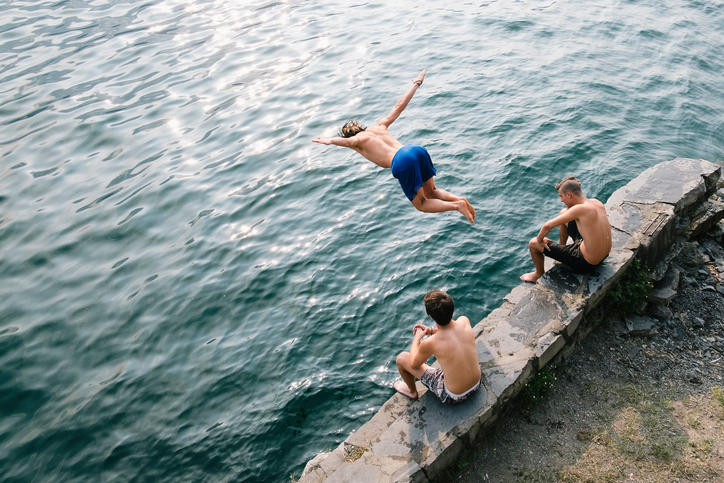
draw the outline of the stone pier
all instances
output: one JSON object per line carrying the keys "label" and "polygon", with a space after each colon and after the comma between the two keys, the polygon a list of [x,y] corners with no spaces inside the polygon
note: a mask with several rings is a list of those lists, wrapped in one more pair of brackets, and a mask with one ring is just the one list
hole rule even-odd
{"label": "stone pier", "polygon": [[502,305],[474,326],[484,385],[468,400],[456,406],[444,405],[417,382],[421,397],[414,401],[397,394],[390,398],[371,419],[331,452],[320,454],[308,462],[299,483],[344,482],[427,482],[436,478],[480,434],[491,428],[509,400],[521,390],[532,375],[556,358],[564,357],[593,328],[580,326],[584,316],[597,305],[634,259],[639,258],[652,268],[655,280],[663,279],[667,260],[662,260],[677,237],[692,238],[712,227],[724,217],[724,192],[715,193],[720,186],[721,167],[704,160],[678,158],[650,168],[612,195],[606,205],[612,228],[613,246],[611,254],[593,275],[577,275],[558,263],[552,266],[536,284],[521,284],[508,293]]}

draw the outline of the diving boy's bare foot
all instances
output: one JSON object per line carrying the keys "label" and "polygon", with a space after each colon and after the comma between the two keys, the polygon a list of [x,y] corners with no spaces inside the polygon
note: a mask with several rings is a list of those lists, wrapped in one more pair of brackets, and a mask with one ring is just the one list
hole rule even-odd
{"label": "diving boy's bare foot", "polygon": [[404,381],[396,381],[393,385],[394,389],[404,395],[412,399],[417,399],[419,396],[417,392],[412,393],[409,389],[407,385]]}
{"label": "diving boy's bare foot", "polygon": [[534,283],[543,275],[538,275],[537,272],[530,272],[520,276],[521,277],[519,278],[525,282],[529,282]]}
{"label": "diving boy's bare foot", "polygon": [[462,200],[464,200],[467,205],[468,209],[471,213],[473,217],[473,220],[476,216],[476,212],[474,208],[468,201],[466,198],[462,198]]}
{"label": "diving boy's bare foot", "polygon": [[474,224],[474,216],[470,211],[468,208],[469,202],[468,204],[466,200],[463,200],[456,202],[458,207],[458,211],[464,216],[473,224]]}

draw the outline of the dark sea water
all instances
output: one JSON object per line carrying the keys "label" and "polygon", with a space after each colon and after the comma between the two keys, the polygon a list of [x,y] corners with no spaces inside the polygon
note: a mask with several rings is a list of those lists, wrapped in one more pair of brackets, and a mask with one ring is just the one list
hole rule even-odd
{"label": "dark sea water", "polygon": [[[577,174],[587,195],[603,200],[646,168],[678,156],[716,160],[724,158],[724,8],[721,1],[538,1],[454,3],[423,1],[374,2],[65,0],[0,1],[0,482],[148,481],[285,482],[317,453],[332,448],[363,423],[393,394],[396,354],[409,346],[412,325],[424,319],[424,292],[439,287],[454,295],[459,314],[480,321],[531,267],[525,243],[561,207],[552,185],[566,175]],[[390,175],[349,150],[312,144],[312,137],[332,135],[349,116],[372,125],[386,114],[424,67],[428,78],[391,131],[403,142],[426,145],[438,170],[437,185],[469,199],[479,212],[474,227],[457,213],[429,215],[416,212]]]}

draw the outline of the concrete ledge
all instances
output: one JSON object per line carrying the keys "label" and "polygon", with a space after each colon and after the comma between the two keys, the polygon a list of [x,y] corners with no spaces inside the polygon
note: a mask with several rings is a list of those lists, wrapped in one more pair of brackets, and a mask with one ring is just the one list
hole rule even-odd
{"label": "concrete ledge", "polygon": [[427,482],[438,477],[445,468],[455,462],[463,448],[492,426],[508,401],[522,389],[533,374],[555,358],[564,356],[591,330],[581,328],[581,322],[586,314],[597,305],[634,259],[640,258],[653,268],[668,251],[676,237],[692,237],[716,225],[724,216],[724,201],[713,195],[720,181],[721,167],[706,161],[679,158],[650,168],[612,195],[606,204],[613,231],[613,250],[599,269],[591,275],[578,275],[557,263],[535,284],[520,284],[504,298],[504,303],[474,327],[484,386],[468,400],[456,406],[443,405],[433,394],[425,393],[415,402],[397,394],[390,398],[371,419],[331,452],[318,455],[307,463],[299,483],[345,482]]}

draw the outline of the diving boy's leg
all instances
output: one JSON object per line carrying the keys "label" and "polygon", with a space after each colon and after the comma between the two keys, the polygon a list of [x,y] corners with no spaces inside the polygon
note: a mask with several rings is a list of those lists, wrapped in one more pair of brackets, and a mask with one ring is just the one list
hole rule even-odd
{"label": "diving boy's leg", "polygon": [[412,201],[412,203],[420,212],[436,213],[450,211],[457,211],[467,218],[472,223],[474,223],[474,219],[472,214],[469,210],[466,201],[462,200],[453,202],[436,199],[427,199],[420,192]]}
{"label": "diving boy's leg", "polygon": [[421,378],[425,371],[429,366],[424,364],[419,368],[413,368],[410,363],[410,356],[409,352],[402,352],[397,356],[396,363],[400,374],[404,381],[396,381],[393,386],[399,392],[413,399],[417,399],[419,395],[416,388],[415,380]]}
{"label": "diving boy's leg", "polygon": [[476,213],[472,205],[463,197],[459,197],[450,193],[445,190],[437,188],[434,182],[434,178],[431,177],[423,183],[423,190],[425,197],[429,199],[434,198],[446,201],[465,201],[469,212],[471,213],[474,221]]}
{"label": "diving boy's leg", "polygon": [[529,243],[529,249],[535,268],[534,272],[527,273],[521,276],[520,279],[526,282],[535,282],[544,274],[544,253],[543,255],[544,246],[538,243],[537,238],[532,238]]}
{"label": "diving boy's leg", "polygon": [[422,212],[434,213],[450,211],[457,211],[467,218],[472,223],[474,223],[474,216],[468,208],[468,204],[465,200],[461,199],[457,201],[446,201],[435,198],[426,198],[424,192],[424,186],[419,188],[415,197],[412,201],[413,206],[417,209]]}

